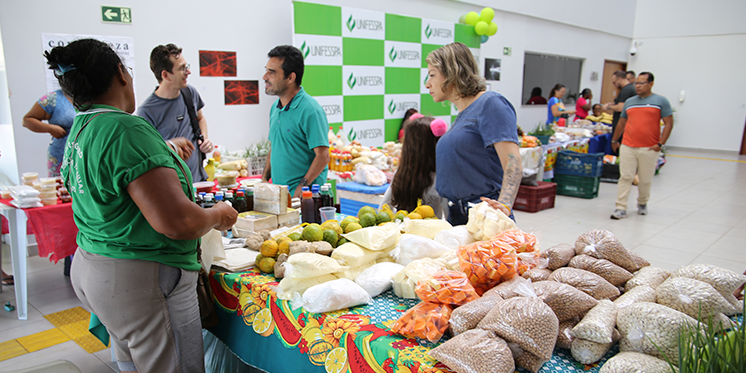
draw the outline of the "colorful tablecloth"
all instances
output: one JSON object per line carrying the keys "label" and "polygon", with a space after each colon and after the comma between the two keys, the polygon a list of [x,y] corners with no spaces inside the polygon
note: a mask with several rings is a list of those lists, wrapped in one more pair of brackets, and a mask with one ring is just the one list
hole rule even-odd
{"label": "colorful tablecloth", "polygon": [[[56,262],[75,253],[77,246],[76,240],[78,229],[74,222],[71,203],[66,203],[53,206],[23,209],[28,219],[28,234],[35,234],[39,256],[44,257],[49,257],[50,261]],[[11,206],[10,199],[0,199],[0,203]]]}
{"label": "colorful tablecloth", "polygon": [[[375,298],[372,304],[324,314],[310,313],[301,308],[293,310],[289,302],[277,299],[272,287],[277,285],[277,279],[254,269],[246,272],[235,274],[213,272],[210,280],[219,308],[220,324],[210,330],[246,363],[271,372],[398,373],[448,373],[452,370],[428,356],[428,351],[443,341],[434,344],[424,340],[406,338],[391,332],[389,328],[405,311],[420,301],[400,298],[389,291]],[[600,365],[619,351],[614,347],[598,364],[584,365],[575,361],[568,350],[556,349],[550,361],[542,366],[541,372],[597,372]],[[527,372],[521,368],[517,372]]]}

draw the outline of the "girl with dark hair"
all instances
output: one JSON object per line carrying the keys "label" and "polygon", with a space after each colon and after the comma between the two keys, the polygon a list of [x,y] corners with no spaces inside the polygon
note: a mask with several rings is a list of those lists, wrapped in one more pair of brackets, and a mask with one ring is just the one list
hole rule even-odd
{"label": "girl with dark hair", "polygon": [[61,175],[73,198],[72,206],[75,223],[79,229],[77,240],[79,246],[71,270],[71,281],[76,294],[86,309],[94,313],[108,330],[120,371],[163,372],[204,372],[204,357],[196,286],[200,265],[197,252],[200,238],[212,229],[226,230],[236,222],[237,214],[230,206],[220,203],[209,209],[202,209],[193,202],[194,193],[189,169],[174,151],[191,152],[194,146],[186,139],[173,139],[167,144],[154,128],[143,118],[131,115],[135,107],[131,73],[111,47],[96,39],[82,39],[44,53],[65,94],[79,112],[75,117],[65,149]]}
{"label": "girl with dark hair", "polygon": [[549,96],[550,98],[547,104],[548,106],[548,115],[547,124],[551,124],[556,122],[564,115],[570,115],[575,114],[576,110],[567,110],[564,104],[561,99],[565,95],[566,91],[565,85],[557,83],[552,89]]}
{"label": "girl with dark hair", "polygon": [[422,199],[422,204],[432,207],[436,217],[442,218],[444,214],[443,201],[435,189],[436,163],[436,145],[440,136],[446,132],[447,126],[443,120],[430,117],[425,117],[418,113],[410,116],[408,125],[404,128],[405,133],[399,167],[393,179],[390,187],[385,194],[381,205],[388,204],[397,209],[412,212],[417,206],[418,199]]}
{"label": "girl with dark hair", "polygon": [[581,95],[578,99],[576,103],[576,113],[575,120],[581,119],[585,119],[588,115],[591,110],[592,106],[591,101],[593,97],[591,89],[587,88],[581,91]]}
{"label": "girl with dark hair", "polygon": [[398,136],[398,141],[403,144],[405,131],[404,130],[405,127],[408,123],[408,121],[412,115],[419,113],[416,109],[412,108],[411,108],[406,111],[404,116],[402,122]]}

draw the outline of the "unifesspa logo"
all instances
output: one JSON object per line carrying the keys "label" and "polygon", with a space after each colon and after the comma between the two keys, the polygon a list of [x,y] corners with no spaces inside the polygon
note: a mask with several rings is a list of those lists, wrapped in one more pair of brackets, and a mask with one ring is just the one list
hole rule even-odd
{"label": "unifesspa logo", "polygon": [[384,83],[382,76],[355,76],[354,73],[351,73],[347,80],[347,83],[350,89],[354,89],[357,86],[368,86],[372,87],[377,86],[382,86]]}
{"label": "unifesspa logo", "polygon": [[326,57],[337,57],[341,56],[341,49],[339,46],[327,45],[309,45],[305,40],[300,49],[303,54],[305,60],[309,55],[313,56]]}
{"label": "unifesspa logo", "polygon": [[335,115],[341,113],[341,105],[337,104],[331,104],[327,105],[321,105],[322,108],[327,116]]}
{"label": "unifesspa logo", "polygon": [[397,50],[393,45],[389,53],[389,57],[392,62],[398,59],[401,60],[418,60],[420,57],[420,52],[412,50]]}
{"label": "unifesspa logo", "polygon": [[442,28],[432,28],[429,23],[426,27],[424,32],[426,37],[428,39],[432,36],[444,38],[448,38],[452,37],[452,32],[450,29]]}
{"label": "unifesspa logo", "polygon": [[397,111],[404,111],[408,110],[412,108],[418,110],[419,110],[419,103],[414,101],[408,101],[396,102],[392,99],[388,106],[388,111],[392,114]]}
{"label": "unifesspa logo", "polygon": [[354,15],[351,14],[346,23],[347,26],[350,32],[352,32],[356,29],[360,30],[379,31],[383,29],[383,25],[381,21],[376,20],[364,19],[354,19]]}
{"label": "unifesspa logo", "polygon": [[353,128],[348,132],[347,137],[349,142],[356,140],[361,140],[381,138],[384,137],[384,133],[382,129],[378,128],[359,130],[357,131]]}

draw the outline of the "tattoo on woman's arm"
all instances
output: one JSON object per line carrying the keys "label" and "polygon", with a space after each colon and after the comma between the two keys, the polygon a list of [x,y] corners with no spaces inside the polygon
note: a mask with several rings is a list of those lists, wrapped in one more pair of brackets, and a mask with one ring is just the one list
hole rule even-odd
{"label": "tattoo on woman's arm", "polygon": [[498,201],[512,207],[516,197],[522,176],[522,168],[517,158],[512,154],[509,155],[508,163],[503,175],[503,183],[501,192]]}

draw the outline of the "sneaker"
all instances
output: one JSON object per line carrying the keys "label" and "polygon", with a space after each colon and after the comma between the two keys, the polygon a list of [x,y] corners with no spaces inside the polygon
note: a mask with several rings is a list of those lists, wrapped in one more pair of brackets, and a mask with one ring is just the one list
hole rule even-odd
{"label": "sneaker", "polygon": [[642,205],[638,204],[638,215],[647,215],[648,213],[647,205]]}
{"label": "sneaker", "polygon": [[616,209],[612,214],[610,219],[619,220],[627,217],[626,211],[618,209]]}

